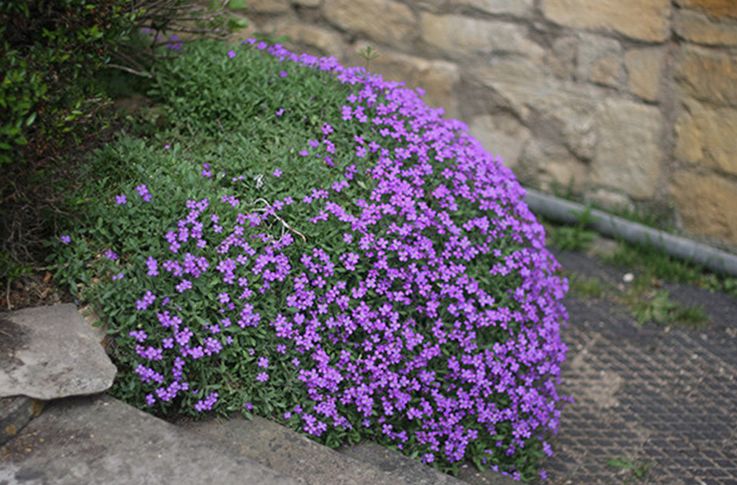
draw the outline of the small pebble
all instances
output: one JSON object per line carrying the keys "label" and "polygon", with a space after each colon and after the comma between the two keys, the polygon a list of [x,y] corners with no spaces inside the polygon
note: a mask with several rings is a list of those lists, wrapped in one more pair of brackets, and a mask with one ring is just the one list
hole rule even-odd
{"label": "small pebble", "polygon": [[627,273],[623,275],[623,280],[625,283],[629,283],[633,281],[634,279],[634,275],[631,273]]}

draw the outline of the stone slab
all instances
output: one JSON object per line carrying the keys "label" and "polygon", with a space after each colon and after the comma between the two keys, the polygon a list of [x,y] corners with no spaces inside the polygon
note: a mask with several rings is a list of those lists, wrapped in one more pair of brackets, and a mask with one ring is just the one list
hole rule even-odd
{"label": "stone slab", "polygon": [[73,304],[62,304],[50,306],[31,308],[0,315],[0,397],[23,395],[44,400],[49,400],[68,396],[93,394],[105,391],[112,385],[117,370],[106,354],[95,331],[83,318]]}
{"label": "stone slab", "polygon": [[38,418],[33,420],[20,435],[0,449],[0,483],[32,485],[73,485],[98,483],[108,485],[171,484],[183,485],[220,484],[248,484],[261,485],[292,484],[296,482],[249,459],[237,452],[200,436],[186,434],[175,426],[109,397],[75,398],[55,402]]}
{"label": "stone slab", "polygon": [[406,482],[421,485],[445,485],[458,484],[465,482],[474,485],[507,485],[520,484],[518,482],[494,472],[479,472],[474,468],[464,464],[461,468],[460,480],[446,475],[441,475],[433,469],[392,450],[375,443],[367,442],[358,445],[341,449],[341,453],[361,461],[370,463]]}
{"label": "stone slab", "polygon": [[[310,485],[338,484],[345,485],[404,485],[431,484],[448,485],[461,483],[452,477],[440,473],[428,467],[420,473],[408,474],[395,473],[394,468],[386,469],[371,463],[345,456],[279,424],[257,417],[249,421],[239,417],[229,420],[221,419],[181,424],[191,436],[198,436],[215,441],[246,458],[254,460],[272,469]],[[432,477],[429,482],[426,477]]]}
{"label": "stone slab", "polygon": [[16,396],[14,397],[0,398],[0,446],[16,436],[32,419],[40,414],[43,408],[44,402],[23,396]]}

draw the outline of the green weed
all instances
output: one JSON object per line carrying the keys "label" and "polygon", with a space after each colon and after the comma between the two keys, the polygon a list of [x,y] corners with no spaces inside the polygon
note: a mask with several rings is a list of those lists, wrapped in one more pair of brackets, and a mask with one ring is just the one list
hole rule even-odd
{"label": "green weed", "polygon": [[641,324],[652,322],[661,325],[681,325],[699,327],[708,323],[708,317],[701,307],[682,305],[672,300],[668,291],[660,290],[648,294],[637,288],[632,288],[626,298],[635,318]]}
{"label": "green weed", "polygon": [[549,225],[549,243],[554,247],[560,250],[571,251],[585,251],[589,249],[596,236],[595,232],[586,228],[591,221],[591,217],[590,210],[587,209],[579,216],[576,224],[571,226],[561,225]]}
{"label": "green weed", "polygon": [[569,287],[571,295],[581,298],[591,298],[598,299],[604,297],[606,290],[605,283],[598,278],[592,278],[583,276],[579,274],[570,273],[565,276],[569,279]]}
{"label": "green weed", "polygon": [[628,474],[629,476],[626,482],[628,482],[632,480],[641,481],[647,478],[652,465],[648,462],[640,461],[636,461],[626,458],[614,458],[607,461],[607,465],[611,468],[619,470]]}

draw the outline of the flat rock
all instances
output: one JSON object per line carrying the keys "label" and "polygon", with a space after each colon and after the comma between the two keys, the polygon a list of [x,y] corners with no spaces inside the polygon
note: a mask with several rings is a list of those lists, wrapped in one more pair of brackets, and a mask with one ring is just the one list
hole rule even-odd
{"label": "flat rock", "polygon": [[[257,417],[249,421],[239,417],[231,420],[214,420],[182,424],[190,434],[214,440],[246,457],[257,461],[263,465],[294,478],[300,483],[312,485],[338,484],[345,485],[406,485],[437,484],[442,485],[461,484],[458,480],[427,467],[420,473],[398,473],[394,466],[385,467],[381,465],[348,456],[319,444],[296,432],[271,421]],[[420,463],[416,463],[420,467],[424,467]]]}
{"label": "flat rock", "polygon": [[294,484],[295,482],[243,456],[236,451],[202,437],[187,434],[175,426],[109,397],[105,396],[92,398],[74,398],[53,402],[41,416],[31,422],[20,435],[0,449],[0,483],[11,485],[73,485],[98,483],[111,485],[154,484],[200,485],[204,483],[219,484]]}
{"label": "flat rock", "polygon": [[44,405],[43,401],[36,400],[25,396],[17,396],[13,397],[0,398],[0,447],[14,437],[29,423],[31,419],[40,415]]}
{"label": "flat rock", "polygon": [[476,485],[511,485],[520,483],[492,471],[477,472],[474,468],[464,465],[458,479],[438,472],[432,468],[397,452],[372,442],[366,442],[358,445],[341,449],[341,453],[361,461],[373,464],[388,473],[392,474],[408,483],[434,485],[451,485],[460,484],[464,482]]}
{"label": "flat rock", "polygon": [[50,306],[31,308],[0,315],[0,397],[22,395],[43,400],[49,400],[68,396],[97,394],[106,390],[112,385],[117,370],[106,354],[95,331],[83,318],[73,304],[62,304]]}

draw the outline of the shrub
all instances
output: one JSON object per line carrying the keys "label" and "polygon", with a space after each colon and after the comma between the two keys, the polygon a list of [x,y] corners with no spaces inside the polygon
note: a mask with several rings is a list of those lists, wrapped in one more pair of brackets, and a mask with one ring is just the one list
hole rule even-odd
{"label": "shrub", "polygon": [[442,119],[442,110],[427,108],[417,92],[357,68],[344,68],[333,59],[292,54],[279,46],[252,41],[234,49],[210,42],[187,47],[184,55],[162,67],[154,91],[168,110],[175,128],[155,144],[129,139],[99,152],[90,166],[102,180],[92,190],[100,199],[87,209],[91,223],[62,237],[58,275],[94,304],[115,338],[112,352],[120,371],[115,393],[137,406],[162,415],[239,411],[272,417],[333,447],[370,438],[451,471],[465,458],[522,478],[534,477],[542,455],[551,451],[545,439],[558,428],[561,398],[555,390],[565,351],[558,325],[567,317],[561,302],[568,284],[556,274],[557,263],[543,246],[543,230],[523,202],[523,191],[510,171],[483,150],[459,121]]}
{"label": "shrub", "polygon": [[[0,36],[2,40],[0,67],[3,77],[0,87],[0,106],[3,114],[0,120],[0,165],[14,161],[18,156],[16,146],[28,145],[29,137],[36,137],[38,146],[56,142],[55,138],[66,132],[73,121],[83,115],[82,109],[85,98],[93,93],[90,73],[99,70],[119,44],[129,39],[135,24],[120,0],[93,1],[85,0],[68,0],[49,2],[35,0],[26,2],[3,2],[0,6]],[[43,145],[33,149],[43,150]]]}
{"label": "shrub", "polygon": [[[32,272],[24,270],[41,266],[46,253],[43,243],[61,222],[74,218],[76,201],[74,197],[82,155],[110,140],[116,131],[132,128],[128,118],[116,112],[111,98],[130,95],[132,91],[145,87],[153,61],[180,48],[183,41],[170,33],[185,31],[191,37],[196,30],[211,35],[222,35],[239,26],[218,4],[227,1],[212,2],[210,7],[185,0],[143,0],[132,2],[125,0],[25,0],[21,1],[0,1],[0,168],[3,174],[0,183],[0,287],[11,287],[14,279]],[[12,305],[9,296],[3,304]]]}
{"label": "shrub", "polygon": [[[242,26],[213,2],[213,8],[204,8],[185,0],[145,0],[133,3],[125,0],[29,0],[16,2],[0,2],[0,70],[3,74],[0,88],[0,166],[20,159],[17,148],[33,142],[26,155],[47,156],[51,147],[58,145],[87,122],[103,94],[98,78],[102,70],[110,66],[145,75],[156,45],[164,44],[177,49],[182,43],[175,34],[168,38],[163,32],[200,31],[222,36],[230,29]],[[141,34],[142,30],[153,34],[153,38]]]}

